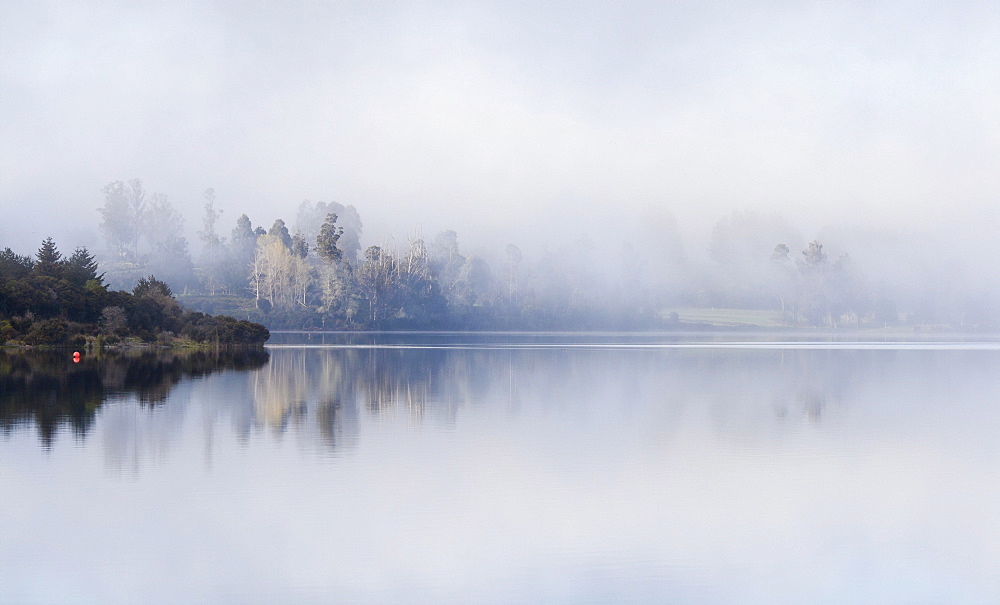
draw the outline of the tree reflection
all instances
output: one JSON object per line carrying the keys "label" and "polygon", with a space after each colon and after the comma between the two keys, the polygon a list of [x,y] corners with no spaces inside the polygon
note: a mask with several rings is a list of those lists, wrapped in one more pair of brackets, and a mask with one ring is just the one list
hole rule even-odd
{"label": "tree reflection", "polygon": [[135,395],[142,406],[156,406],[165,401],[172,388],[184,377],[205,375],[224,369],[245,370],[259,368],[268,362],[269,354],[263,350],[197,351],[149,351],[106,352],[84,358],[76,364],[65,351],[32,351],[0,351],[0,427],[6,435],[20,427],[35,425],[42,445],[48,449],[61,428],[68,427],[76,437],[84,437],[94,424],[96,413],[109,398]]}
{"label": "tree reflection", "polygon": [[754,433],[767,426],[796,423],[798,419],[820,424],[831,407],[853,397],[852,392],[879,374],[879,366],[892,360],[892,352],[882,352],[876,365],[865,351],[765,350],[756,351],[654,350],[623,352],[619,350],[548,351],[527,349],[411,348],[390,346],[367,348],[275,349],[269,364],[251,376],[252,408],[256,423],[279,436],[292,429],[315,433],[326,446],[336,449],[356,441],[362,416],[376,421],[403,418],[417,424],[429,422],[446,427],[453,426],[462,408],[490,408],[510,414],[556,414],[570,422],[583,415],[615,423],[619,414],[649,414],[667,429],[689,409],[707,410],[715,429],[723,433]]}
{"label": "tree reflection", "polygon": [[[363,422],[409,422],[453,430],[462,411],[489,414],[495,419],[520,416],[544,418],[547,423],[587,424],[599,433],[622,429],[624,419],[644,419],[633,426],[665,438],[693,418],[706,418],[714,431],[740,442],[771,438],[775,431],[793,433],[806,425],[822,425],[843,415],[860,390],[876,387],[886,380],[907,380],[943,371],[940,354],[930,358],[912,352],[898,360],[894,351],[841,350],[654,348],[647,349],[510,347],[485,345],[412,347],[405,343],[347,343],[340,347],[271,348],[270,352],[132,352],[90,357],[76,364],[63,352],[0,353],[0,425],[6,433],[20,426],[35,425],[46,448],[60,429],[85,436],[95,422],[95,414],[109,398],[130,397],[139,403],[132,408],[117,406],[102,413],[102,428],[111,457],[125,458],[150,439],[180,431],[182,412],[193,401],[205,428],[206,450],[210,458],[216,426],[226,422],[244,444],[259,430],[280,439],[290,432],[327,451],[349,450],[357,443]],[[148,424],[137,430],[134,410],[162,408],[184,376],[202,376],[223,369],[253,370],[196,383],[189,398],[149,416]]]}
{"label": "tree reflection", "polygon": [[435,421],[447,425],[453,424],[459,407],[475,401],[487,402],[492,399],[491,387],[511,384],[508,364],[495,364],[496,350],[492,353],[465,350],[380,348],[346,349],[280,349],[273,352],[270,363],[250,377],[254,416],[259,424],[280,435],[291,428],[307,429],[305,423],[314,423],[321,439],[330,447],[337,448],[356,441],[360,414],[367,414],[374,418],[405,417],[416,423],[424,422],[431,413]]}
{"label": "tree reflection", "polygon": [[443,356],[414,351],[333,349],[327,350],[277,350],[268,365],[253,375],[251,384],[254,414],[258,422],[280,435],[291,427],[300,427],[312,416],[322,439],[331,448],[353,441],[356,434],[359,410],[365,410],[376,415],[402,409],[418,421],[432,397],[430,393],[444,362]]}

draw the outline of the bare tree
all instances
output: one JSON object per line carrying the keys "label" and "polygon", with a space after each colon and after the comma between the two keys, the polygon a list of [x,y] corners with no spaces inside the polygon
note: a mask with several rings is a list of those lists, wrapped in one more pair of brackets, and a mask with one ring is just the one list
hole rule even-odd
{"label": "bare tree", "polygon": [[356,272],[357,281],[360,291],[369,304],[369,319],[376,324],[381,321],[387,316],[391,300],[391,290],[397,270],[397,261],[391,253],[378,246],[370,246],[365,253],[365,260]]}

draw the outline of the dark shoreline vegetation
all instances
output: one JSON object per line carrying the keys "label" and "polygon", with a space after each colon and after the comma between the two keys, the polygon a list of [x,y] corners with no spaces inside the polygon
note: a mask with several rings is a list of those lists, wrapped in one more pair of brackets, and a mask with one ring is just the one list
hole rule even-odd
{"label": "dark shoreline vegetation", "polygon": [[182,309],[167,284],[151,275],[139,279],[131,292],[109,290],[94,258],[86,248],[79,248],[64,259],[52,239],[43,242],[34,259],[14,253],[9,247],[0,252],[0,344],[35,346],[74,347],[99,350],[108,347],[162,346],[170,347],[260,347],[269,337],[269,331],[262,325],[226,316],[214,316]]}

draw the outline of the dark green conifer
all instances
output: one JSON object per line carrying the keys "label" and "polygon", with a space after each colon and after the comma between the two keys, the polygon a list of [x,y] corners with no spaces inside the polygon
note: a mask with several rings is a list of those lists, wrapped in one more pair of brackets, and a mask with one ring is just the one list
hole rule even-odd
{"label": "dark green conifer", "polygon": [[78,247],[73,253],[65,262],[65,278],[75,285],[84,286],[91,280],[97,281],[98,285],[103,285],[103,281],[104,273],[98,274],[98,265],[93,255],[90,254],[86,247]]}
{"label": "dark green conifer", "polygon": [[34,267],[35,274],[56,278],[60,277],[62,265],[62,255],[58,250],[52,238],[48,237],[43,242],[36,255],[37,262]]}

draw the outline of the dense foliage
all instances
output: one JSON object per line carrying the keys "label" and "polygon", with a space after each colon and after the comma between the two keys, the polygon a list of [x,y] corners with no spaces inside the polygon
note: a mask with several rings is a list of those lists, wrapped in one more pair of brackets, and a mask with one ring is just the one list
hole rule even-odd
{"label": "dense foliage", "polygon": [[191,342],[225,345],[262,345],[269,336],[267,329],[261,325],[228,317],[214,317],[181,309],[168,284],[151,275],[139,279],[132,292],[109,290],[92,254],[85,248],[79,248],[68,257],[63,257],[52,238],[47,238],[33,258],[17,254],[7,247],[0,254],[0,343],[15,342],[31,345],[84,345],[91,339],[110,344],[131,338],[173,345],[179,336]]}

